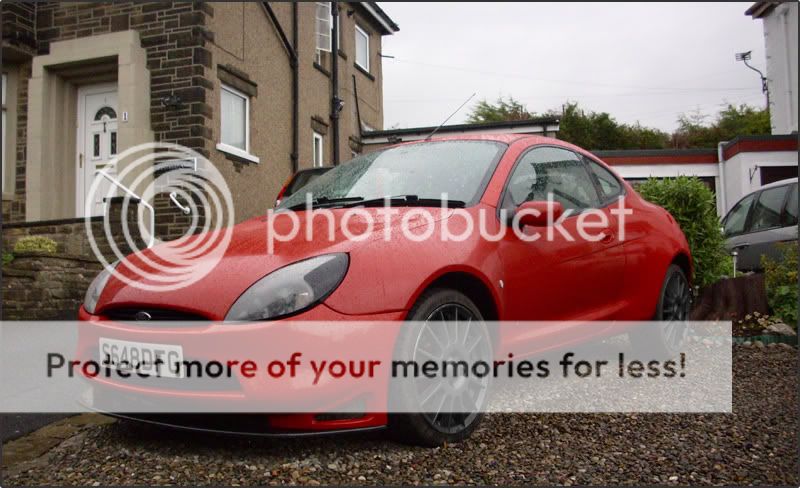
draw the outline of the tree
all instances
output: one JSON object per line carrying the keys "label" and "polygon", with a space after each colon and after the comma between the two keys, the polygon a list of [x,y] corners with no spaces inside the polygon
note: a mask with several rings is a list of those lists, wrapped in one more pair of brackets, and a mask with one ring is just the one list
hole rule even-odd
{"label": "tree", "polygon": [[638,149],[659,149],[667,147],[669,143],[669,136],[660,130],[643,126],[638,122],[632,125],[619,123],[607,112],[586,111],[580,108],[576,102],[570,102],[564,105],[562,114],[550,113],[560,117],[559,138],[585,148],[593,150]]}
{"label": "tree", "polygon": [[497,100],[494,104],[490,103],[485,100],[479,101],[472,110],[467,120],[470,123],[480,123],[509,121],[524,120],[536,117],[536,115],[527,111],[524,105],[510,96],[507,101],[501,96]]}
{"label": "tree", "polygon": [[672,138],[672,146],[682,148],[712,148],[722,141],[726,141],[742,135],[752,135],[769,134],[771,130],[769,112],[765,109],[757,109],[745,104],[737,106],[729,103],[717,116],[716,120],[710,124],[706,123],[707,116],[697,112],[680,115],[678,119],[678,128]]}
{"label": "tree", "polygon": [[597,150],[610,149],[652,149],[668,147],[670,137],[665,133],[656,129],[645,127],[638,123],[631,125],[618,123],[610,114],[603,112],[585,111],[574,102],[570,102],[564,105],[561,112],[552,111],[542,114],[530,111],[520,102],[511,97],[507,99],[500,97],[493,104],[484,100],[477,103],[468,117],[468,122],[473,123],[508,121],[532,119],[543,115],[559,117],[560,121],[559,138],[585,148]]}

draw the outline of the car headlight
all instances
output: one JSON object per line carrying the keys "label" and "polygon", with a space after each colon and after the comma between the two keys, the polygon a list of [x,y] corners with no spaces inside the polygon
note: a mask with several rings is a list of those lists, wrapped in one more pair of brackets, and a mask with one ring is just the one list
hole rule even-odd
{"label": "car headlight", "polygon": [[288,265],[269,274],[255,283],[238,298],[226,315],[225,321],[246,321],[271,320],[295,314],[311,308],[325,299],[336,289],[345,277],[349,263],[349,256],[343,253],[319,256]]}
{"label": "car headlight", "polygon": [[86,292],[83,305],[86,311],[91,314],[95,314],[95,309],[101,295],[118,262],[116,262],[105,268],[97,275],[88,288]]}

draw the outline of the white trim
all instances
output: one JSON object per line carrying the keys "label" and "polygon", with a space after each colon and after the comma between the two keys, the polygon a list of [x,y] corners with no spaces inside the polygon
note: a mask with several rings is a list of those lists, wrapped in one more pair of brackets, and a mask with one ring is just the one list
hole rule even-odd
{"label": "white trim", "polygon": [[[312,163],[313,167],[320,167],[324,166],[324,136],[316,131],[312,131]],[[317,155],[317,140],[319,140],[319,152]]]}
{"label": "white trim", "polygon": [[[362,68],[369,73],[370,71],[370,35],[356,23],[355,26],[355,39],[354,60],[357,65]],[[359,63],[358,56],[358,34],[361,33],[365,37],[367,42],[366,51],[366,67]]]}
{"label": "white trim", "polygon": [[[243,99],[245,103],[244,110],[245,122],[244,127],[245,135],[244,133],[245,150],[227,144],[221,141],[222,135],[222,128],[220,125],[220,142],[215,146],[219,150],[252,162],[259,163],[260,159],[251,153],[250,138],[250,96],[222,82],[220,84],[221,91],[226,91]],[[222,97],[220,94],[220,122],[221,126],[223,113],[222,108]]]}
{"label": "white trim", "polygon": [[392,34],[397,31],[387,22],[378,13],[368,2],[361,2],[360,5],[378,21],[389,33],[389,35],[393,35]]}
{"label": "white trim", "polygon": [[216,144],[216,149],[223,152],[230,154],[239,158],[244,159],[256,163],[260,163],[260,158],[233,146],[228,145],[220,142]]}

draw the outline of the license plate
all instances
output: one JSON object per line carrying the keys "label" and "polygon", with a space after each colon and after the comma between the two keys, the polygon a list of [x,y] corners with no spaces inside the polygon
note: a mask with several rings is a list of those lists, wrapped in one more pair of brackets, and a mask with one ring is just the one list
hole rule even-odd
{"label": "license plate", "polygon": [[99,338],[100,363],[110,368],[135,374],[175,378],[183,378],[183,371],[182,365],[183,359],[183,346],[175,345],[135,342],[104,338]]}

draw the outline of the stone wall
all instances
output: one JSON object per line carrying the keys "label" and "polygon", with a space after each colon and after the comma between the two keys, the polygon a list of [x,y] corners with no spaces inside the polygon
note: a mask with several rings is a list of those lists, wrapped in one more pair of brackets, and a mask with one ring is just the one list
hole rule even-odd
{"label": "stone wall", "polygon": [[73,320],[77,318],[77,313],[89,284],[103,267],[98,262],[79,256],[65,254],[19,253],[11,263],[3,267],[2,308],[0,315],[3,320]]}

